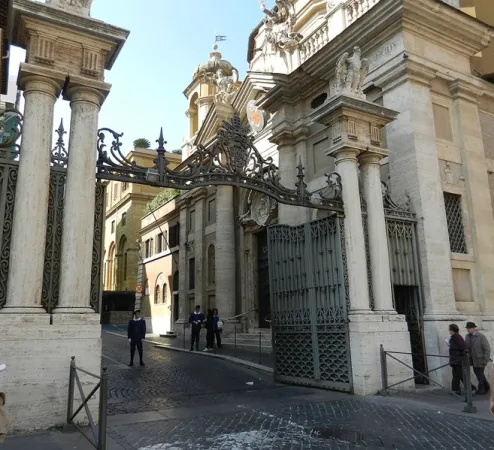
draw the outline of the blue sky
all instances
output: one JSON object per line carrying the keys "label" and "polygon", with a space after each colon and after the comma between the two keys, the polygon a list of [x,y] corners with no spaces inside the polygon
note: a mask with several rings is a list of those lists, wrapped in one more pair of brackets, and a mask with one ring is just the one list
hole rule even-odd
{"label": "blue sky", "polygon": [[[100,116],[100,127],[109,127],[119,132],[124,132],[124,148],[130,150],[134,139],[144,137],[154,142],[158,137],[160,127],[163,126],[168,151],[179,148],[186,133],[188,125],[185,113],[187,106],[183,91],[192,79],[192,74],[199,63],[206,61],[214,43],[214,35],[227,35],[227,41],[220,43],[220,49],[224,57],[238,68],[243,78],[248,67],[246,59],[248,38],[253,29],[263,17],[257,0],[117,0],[94,0],[91,15],[95,18],[129,30],[130,36],[112,70],[106,73],[106,81],[113,85],[112,90],[103,107]],[[58,100],[55,112],[56,127],[62,116],[68,127],[70,118],[69,103]],[[14,49],[12,53],[10,75],[16,75],[20,61],[24,59],[24,52]],[[275,0],[266,2],[271,7]]]}

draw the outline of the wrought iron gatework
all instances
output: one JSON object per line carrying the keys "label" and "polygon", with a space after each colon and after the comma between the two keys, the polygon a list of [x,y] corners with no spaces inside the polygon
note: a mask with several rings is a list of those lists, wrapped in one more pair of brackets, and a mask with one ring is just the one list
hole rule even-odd
{"label": "wrought iron gatework", "polygon": [[325,188],[316,193],[308,192],[305,180],[304,168],[301,163],[297,167],[297,180],[294,190],[281,185],[278,168],[271,157],[263,158],[255,146],[249,128],[242,125],[239,117],[235,115],[230,122],[224,121],[214,141],[206,147],[201,145],[182,165],[178,170],[170,170],[165,154],[165,141],[161,129],[156,158],[152,168],[140,166],[126,158],[122,152],[120,138],[124,135],[107,128],[100,129],[98,135],[98,145],[97,178],[102,179],[144,184],[160,187],[189,190],[199,187],[221,185],[235,186],[261,192],[284,204],[343,212],[341,177],[335,172],[328,174]]}
{"label": "wrought iron gatework", "polygon": [[[383,182],[383,199],[388,237],[388,245],[394,305],[398,313],[405,316],[409,330],[412,355],[414,369],[421,373],[425,373],[427,369],[424,347],[423,318],[424,313],[418,248],[416,233],[416,218],[410,207],[410,201],[407,195],[406,205],[400,205],[393,201],[388,185]],[[416,382],[424,381],[417,376]]]}
{"label": "wrought iron gatework", "polygon": [[22,135],[23,117],[21,113],[14,109],[6,109],[0,116],[0,234],[0,243],[1,247],[0,260],[0,309],[5,306],[7,299],[7,291],[11,243],[15,197],[18,169],[18,163],[20,156],[20,147],[18,142],[21,135]]}
{"label": "wrought iron gatework", "polygon": [[104,208],[105,188],[101,182],[97,182],[95,193],[95,203],[94,226],[93,248],[92,261],[91,280],[90,305],[96,312],[100,312],[101,278],[101,272],[103,249],[103,233],[105,214]]}
{"label": "wrought iron gatework", "polygon": [[56,307],[59,301],[59,291],[61,260],[62,243],[63,221],[64,201],[68,155],[65,147],[64,136],[66,133],[62,120],[59,127],[56,131],[58,135],[56,144],[51,153],[51,161],[49,195],[49,199],[47,215],[47,230],[45,244],[45,253],[42,295],[41,303],[47,312],[51,313]]}
{"label": "wrought iron gatework", "polygon": [[343,239],[342,218],[333,216],[295,227],[283,225],[276,225],[268,228],[268,245],[272,326],[273,332],[273,348],[275,359],[275,378],[282,382],[347,391],[351,391],[351,370],[348,331],[347,289],[346,262],[342,247]]}

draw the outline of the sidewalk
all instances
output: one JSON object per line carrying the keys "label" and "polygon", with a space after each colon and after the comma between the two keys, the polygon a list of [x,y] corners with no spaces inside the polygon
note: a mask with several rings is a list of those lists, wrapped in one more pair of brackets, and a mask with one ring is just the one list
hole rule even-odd
{"label": "sidewalk", "polygon": [[[209,355],[214,354],[242,360],[258,365],[274,368],[274,359],[272,353],[261,352],[254,350],[250,350],[237,348],[237,349],[230,345],[223,345],[221,349],[215,348],[212,353],[206,353]],[[149,334],[146,339],[150,342],[157,343],[163,346],[171,349],[184,350],[189,351],[190,347],[190,336],[186,333],[185,344],[183,338],[163,338],[158,335]],[[107,332],[118,334],[126,336],[126,330],[125,326],[119,325],[104,325],[103,330]],[[205,353],[203,350],[205,339],[205,334],[203,334],[200,346],[200,353]]]}

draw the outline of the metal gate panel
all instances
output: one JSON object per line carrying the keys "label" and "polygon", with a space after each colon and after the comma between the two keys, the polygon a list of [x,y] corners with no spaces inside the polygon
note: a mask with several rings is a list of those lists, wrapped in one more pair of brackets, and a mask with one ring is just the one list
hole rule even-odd
{"label": "metal gate panel", "polygon": [[91,307],[97,312],[100,312],[100,298],[102,293],[101,288],[101,271],[103,252],[103,237],[104,219],[105,215],[104,210],[105,189],[102,183],[99,180],[96,184],[95,193],[95,205],[94,226],[93,249],[92,259],[91,280],[90,303]]}
{"label": "metal gate panel", "polygon": [[347,317],[347,304],[345,284],[345,267],[342,255],[340,222],[337,217],[330,217],[295,227],[277,225],[268,228],[268,245],[273,335],[273,348],[275,359],[275,377],[278,381],[303,385],[308,385],[351,392],[351,379]]}

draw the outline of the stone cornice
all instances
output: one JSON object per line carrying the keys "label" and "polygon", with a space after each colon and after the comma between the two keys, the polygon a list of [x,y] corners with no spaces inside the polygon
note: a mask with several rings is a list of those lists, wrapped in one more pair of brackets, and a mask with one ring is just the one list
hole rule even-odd
{"label": "stone cornice", "polygon": [[411,80],[415,82],[426,86],[430,86],[432,80],[437,76],[437,72],[433,69],[425,65],[410,58],[408,58],[399,62],[388,70],[385,73],[373,80],[374,85],[383,89],[383,92],[392,89],[408,80]]}
{"label": "stone cornice", "polygon": [[74,32],[100,40],[104,42],[111,43],[112,49],[107,55],[105,67],[107,70],[111,69],[121,50],[130,32],[126,30],[89,17],[80,16],[63,11],[38,2],[34,2],[29,0],[16,0],[13,8],[14,12],[13,23],[14,23],[13,44],[25,48],[26,44],[20,32],[21,16],[34,18],[61,28],[69,29]]}
{"label": "stone cornice", "polygon": [[452,81],[449,85],[450,91],[454,100],[459,99],[467,101],[473,103],[478,103],[480,98],[484,93],[485,91],[470,83],[458,79]]}
{"label": "stone cornice", "polygon": [[309,134],[309,128],[302,124],[293,124],[288,122],[284,122],[279,124],[276,128],[272,130],[272,134],[269,139],[270,142],[275,144],[278,146],[291,146],[295,145],[300,142],[306,140]]}

